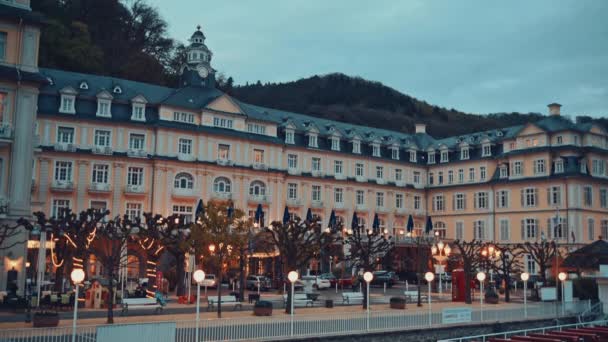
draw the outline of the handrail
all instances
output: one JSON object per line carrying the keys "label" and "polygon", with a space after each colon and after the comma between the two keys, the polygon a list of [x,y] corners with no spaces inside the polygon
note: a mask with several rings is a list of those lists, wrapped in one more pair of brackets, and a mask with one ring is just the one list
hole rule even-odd
{"label": "handrail", "polygon": [[586,316],[592,316],[590,315],[596,316],[602,313],[602,302],[600,301],[591,306],[587,309],[579,314],[577,317],[579,323],[584,323],[584,320]]}

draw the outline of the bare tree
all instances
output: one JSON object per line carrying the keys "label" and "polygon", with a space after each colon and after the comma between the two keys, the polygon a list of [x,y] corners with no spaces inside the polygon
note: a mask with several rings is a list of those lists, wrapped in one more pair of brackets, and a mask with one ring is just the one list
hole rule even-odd
{"label": "bare tree", "polygon": [[479,268],[480,263],[480,254],[482,247],[481,241],[477,240],[473,240],[469,242],[462,240],[455,240],[454,245],[458,250],[460,258],[462,262],[465,280],[465,303],[470,304],[472,303],[471,289],[470,285],[475,271]]}
{"label": "bare tree", "polygon": [[491,269],[495,271],[505,282],[505,302],[510,302],[510,283],[511,275],[521,271],[521,265],[520,258],[521,254],[520,250],[517,246],[510,244],[498,244],[493,246],[498,253],[497,258],[491,262]]}
{"label": "bare tree", "polygon": [[517,245],[522,254],[529,254],[535,263],[539,265],[539,273],[540,279],[546,286],[547,282],[546,274],[548,269],[552,268],[555,264],[556,258],[559,257],[559,250],[555,241],[544,241],[534,243],[528,242]]}

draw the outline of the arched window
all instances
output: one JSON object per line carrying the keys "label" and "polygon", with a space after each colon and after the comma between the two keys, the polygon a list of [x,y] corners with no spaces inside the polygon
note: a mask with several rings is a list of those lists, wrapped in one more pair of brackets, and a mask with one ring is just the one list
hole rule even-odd
{"label": "arched window", "polygon": [[434,227],[433,228],[436,235],[437,236],[441,238],[445,238],[446,236],[446,226],[444,222],[439,221],[434,223]]}
{"label": "arched window", "polygon": [[255,196],[265,196],[266,187],[264,183],[260,181],[254,181],[250,184],[249,193],[250,195]]}
{"label": "arched window", "polygon": [[174,182],[174,188],[183,189],[193,189],[193,185],[194,181],[193,176],[187,173],[180,173],[176,175]]}
{"label": "arched window", "polygon": [[224,177],[219,177],[214,180],[214,184],[213,186],[214,192],[219,193],[230,193],[231,191],[231,181],[228,179]]}

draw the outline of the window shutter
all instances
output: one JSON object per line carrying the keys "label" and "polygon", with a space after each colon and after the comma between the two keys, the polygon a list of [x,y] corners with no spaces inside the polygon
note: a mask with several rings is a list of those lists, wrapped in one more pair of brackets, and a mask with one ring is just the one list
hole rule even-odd
{"label": "window shutter", "polygon": [[453,209],[451,210],[456,210],[456,194],[453,194],[452,199],[453,199],[452,203],[453,205]]}
{"label": "window shutter", "polygon": [[521,199],[520,197],[521,201],[521,205],[522,207],[526,206],[523,204],[525,203],[524,198],[524,189],[521,189],[520,191]]}
{"label": "window shutter", "polygon": [[521,222],[521,240],[524,241],[525,239],[525,220],[522,219]]}
{"label": "window shutter", "polygon": [[467,206],[467,199],[466,201],[467,197],[465,193],[463,196],[463,209],[466,210]]}
{"label": "window shutter", "polygon": [[551,203],[552,205],[551,200],[551,187],[548,187],[547,190],[547,203],[550,207]]}
{"label": "window shutter", "polygon": [[478,209],[478,193],[475,193],[474,196],[474,209]]}
{"label": "window shutter", "polygon": [[533,191],[534,201],[534,207],[538,206],[539,202],[538,204],[538,189],[536,188],[535,187]]}
{"label": "window shutter", "polygon": [[478,236],[477,225],[476,221],[473,222],[474,238],[476,240],[480,239],[479,238]]}
{"label": "window shutter", "polygon": [[552,224],[552,218],[548,218],[547,221],[547,237],[548,239],[552,239],[552,231],[553,233]]}
{"label": "window shutter", "polygon": [[500,191],[497,191],[495,194],[495,208],[499,208],[501,207],[500,204],[499,198]]}
{"label": "window shutter", "polygon": [[535,225],[535,229],[534,236],[532,237],[536,238],[540,236],[540,230],[539,223],[539,219],[534,219]]}

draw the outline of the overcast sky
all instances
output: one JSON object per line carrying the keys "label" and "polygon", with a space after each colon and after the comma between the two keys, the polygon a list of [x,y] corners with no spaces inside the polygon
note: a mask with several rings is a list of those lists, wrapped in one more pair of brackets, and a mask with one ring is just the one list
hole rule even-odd
{"label": "overcast sky", "polygon": [[554,101],[563,104],[562,113],[608,116],[608,1],[604,0],[441,1],[425,0],[360,1],[356,0],[261,0],[257,1],[227,0],[148,0],[168,22],[171,36],[182,41],[189,39],[197,24],[201,25],[207,38],[206,44],[214,53],[212,64],[216,69],[234,78],[238,84],[260,80],[273,82],[290,81],[316,74],[339,72],[381,82],[402,92],[433,104],[474,113],[507,112],[547,112],[546,104]]}

